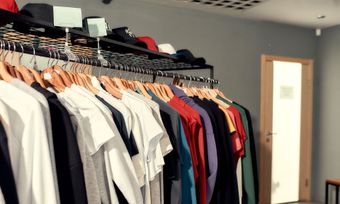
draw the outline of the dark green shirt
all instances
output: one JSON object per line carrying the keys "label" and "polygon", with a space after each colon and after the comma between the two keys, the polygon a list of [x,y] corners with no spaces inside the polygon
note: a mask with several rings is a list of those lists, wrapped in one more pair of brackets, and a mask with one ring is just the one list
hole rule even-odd
{"label": "dark green shirt", "polygon": [[245,154],[243,158],[242,159],[243,189],[243,194],[242,203],[245,204],[255,204],[257,203],[256,198],[254,180],[253,170],[252,159],[249,137],[250,137],[249,130],[248,122],[247,118],[246,113],[243,109],[243,108],[236,104],[230,102],[220,96],[217,96],[216,98],[236,108],[239,112],[243,123],[247,138],[244,145],[245,150]]}

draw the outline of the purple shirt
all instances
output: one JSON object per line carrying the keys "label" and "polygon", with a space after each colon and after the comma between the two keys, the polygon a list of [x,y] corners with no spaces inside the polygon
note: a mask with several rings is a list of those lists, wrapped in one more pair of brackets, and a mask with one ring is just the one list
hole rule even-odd
{"label": "purple shirt", "polygon": [[216,181],[218,166],[218,158],[216,144],[212,126],[211,121],[208,114],[207,113],[204,109],[194,102],[194,100],[190,98],[185,94],[183,90],[180,89],[173,85],[170,85],[170,87],[176,96],[177,96],[186,103],[198,112],[203,122],[204,126],[205,134],[205,138],[207,150],[207,154],[209,167],[209,174],[207,180],[207,187],[206,185],[207,193],[206,202],[209,203],[212,197],[214,190],[214,188]]}

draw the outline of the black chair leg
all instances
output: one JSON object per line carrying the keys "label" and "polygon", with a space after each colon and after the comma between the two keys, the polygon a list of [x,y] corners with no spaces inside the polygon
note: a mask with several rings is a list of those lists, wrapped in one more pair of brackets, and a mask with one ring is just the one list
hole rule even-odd
{"label": "black chair leg", "polygon": [[336,204],[339,204],[339,186],[336,186]]}

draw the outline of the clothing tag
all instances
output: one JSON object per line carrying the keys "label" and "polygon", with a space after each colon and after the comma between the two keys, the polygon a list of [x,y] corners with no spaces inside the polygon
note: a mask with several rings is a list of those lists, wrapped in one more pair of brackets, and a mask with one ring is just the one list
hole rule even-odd
{"label": "clothing tag", "polygon": [[105,18],[89,18],[91,19],[87,19],[88,27],[90,36],[93,37],[99,37],[106,36],[107,34]]}
{"label": "clothing tag", "polygon": [[44,73],[44,75],[43,76],[45,80],[49,80],[53,78],[52,77],[50,73]]}
{"label": "clothing tag", "polygon": [[63,7],[58,6],[54,6],[53,9],[54,22],[54,26],[58,26],[68,28],[72,28],[77,27],[82,28],[82,13],[81,8]]}

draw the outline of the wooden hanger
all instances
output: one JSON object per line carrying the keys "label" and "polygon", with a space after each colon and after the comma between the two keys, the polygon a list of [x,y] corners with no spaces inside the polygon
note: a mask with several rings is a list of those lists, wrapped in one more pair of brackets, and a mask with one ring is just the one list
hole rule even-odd
{"label": "wooden hanger", "polygon": [[72,84],[71,80],[68,75],[60,66],[56,65],[55,65],[51,68],[55,71],[52,73],[56,72],[55,73],[59,74],[65,85],[66,86],[70,88]]}
{"label": "wooden hanger", "polygon": [[[75,66],[74,63],[72,63],[70,68],[67,70],[66,71],[67,65],[70,63],[68,62],[61,67],[64,69],[66,73],[69,77],[69,79],[70,79],[72,83],[77,84],[78,84],[78,80],[77,82],[76,77],[74,74],[74,72],[75,72],[73,68]],[[63,66],[64,66],[66,67],[63,68]]]}
{"label": "wooden hanger", "polygon": [[[165,93],[168,97],[170,100],[174,97],[174,93],[173,92],[169,86],[166,84],[164,83],[161,85]],[[168,74],[166,73],[165,72],[165,76],[168,77]]]}
{"label": "wooden hanger", "polygon": [[99,79],[97,80],[101,81],[101,82],[111,86],[111,87],[116,89],[118,92],[119,90],[118,88],[112,79],[110,77],[106,76],[101,76],[97,78]]}
{"label": "wooden hanger", "polygon": [[233,103],[233,101],[226,97],[223,92],[222,93],[219,89],[215,88],[216,89],[213,89],[217,94],[223,98],[231,103]]}
{"label": "wooden hanger", "polygon": [[119,99],[122,99],[122,95],[119,90],[113,83],[109,77],[105,76],[101,76],[97,79],[105,86],[106,91],[112,95],[113,96]]}
{"label": "wooden hanger", "polygon": [[24,79],[20,72],[13,67],[11,68],[14,70],[16,77],[17,78],[23,81],[24,81]]}
{"label": "wooden hanger", "polygon": [[79,64],[76,64],[74,68],[75,70],[75,71],[74,75],[79,84],[80,85],[86,88],[92,92],[94,91],[95,94],[94,88],[93,90],[92,87],[92,83],[90,82],[88,82],[87,77],[84,77],[81,64],[77,63]]}
{"label": "wooden hanger", "polygon": [[[12,52],[9,50],[8,49],[6,53],[5,51],[4,59],[4,63],[6,66],[6,68],[9,74],[14,78],[18,78],[22,80],[22,75],[21,77],[20,73],[17,72],[12,65],[7,62],[6,60],[8,56],[12,56],[13,58],[14,49]],[[10,47],[10,44],[7,45]]]}
{"label": "wooden hanger", "polygon": [[166,100],[160,92],[159,90],[154,83],[146,83],[147,87],[159,98],[164,101],[166,101]]}
{"label": "wooden hanger", "polygon": [[[136,81],[131,81],[133,80],[127,82],[129,83],[132,90],[136,90],[138,87],[136,83]],[[142,87],[146,90],[148,90],[144,88],[146,87],[141,83],[140,82],[141,86],[144,86]]]}
{"label": "wooden hanger", "polygon": [[174,93],[173,92],[168,85],[164,84],[162,86],[166,93],[169,98],[172,99],[174,97]]}
{"label": "wooden hanger", "polygon": [[204,99],[205,98],[198,88],[192,88],[194,94],[200,98],[200,99]]}
{"label": "wooden hanger", "polygon": [[119,89],[124,90],[128,89],[124,86],[124,85],[121,79],[120,79],[116,77],[115,77],[111,79]]}
{"label": "wooden hanger", "polygon": [[66,86],[64,83],[64,82],[59,74],[55,72],[52,68],[46,68],[42,73],[44,80],[49,82],[58,92],[63,92],[65,90]]}
{"label": "wooden hanger", "polygon": [[142,84],[142,83],[138,81],[134,81],[134,82],[139,90],[142,92],[143,96],[149,99],[153,99],[152,98],[148,93],[145,88]]}
{"label": "wooden hanger", "polygon": [[81,74],[80,65],[79,63],[74,63],[72,67],[71,68],[73,72],[72,74],[70,71],[70,75],[74,78],[75,84],[79,85],[89,90],[91,89],[88,86],[88,84],[84,78]]}
{"label": "wooden hanger", "polygon": [[156,96],[157,94],[157,93],[154,86],[150,83],[143,83],[143,88],[144,86],[145,90],[149,90],[150,89]]}
{"label": "wooden hanger", "polygon": [[12,64],[11,66],[8,62],[4,62],[4,64],[5,64],[7,69],[9,73],[12,77],[16,78],[16,74],[14,68],[13,70]]}
{"label": "wooden hanger", "polygon": [[23,82],[24,81],[29,85],[30,85],[34,82],[36,81],[34,77],[30,71],[23,65],[18,65],[16,69],[19,71],[17,72],[20,72],[23,78]]}
{"label": "wooden hanger", "polygon": [[170,97],[168,97],[166,92],[163,88],[161,84],[157,83],[154,83],[154,86],[158,92],[161,96],[162,98],[165,102],[169,102],[171,100]]}
{"label": "wooden hanger", "polygon": [[74,75],[74,73],[67,71],[66,72],[69,76],[70,79],[72,83],[77,84],[77,82],[75,78],[76,78]]}
{"label": "wooden hanger", "polygon": [[99,90],[92,85],[91,78],[90,78],[86,75],[82,73],[79,73],[80,77],[82,77],[84,79],[84,83],[85,82],[88,89],[89,90],[93,93],[93,94],[98,95],[99,91]]}
{"label": "wooden hanger", "polygon": [[1,77],[4,81],[9,82],[15,78],[9,73],[7,65],[3,62],[0,62],[0,75]]}
{"label": "wooden hanger", "polygon": [[32,73],[35,80],[35,81],[39,83],[41,87],[45,88],[47,87],[43,79],[39,73],[34,69],[30,68],[27,69]]}

